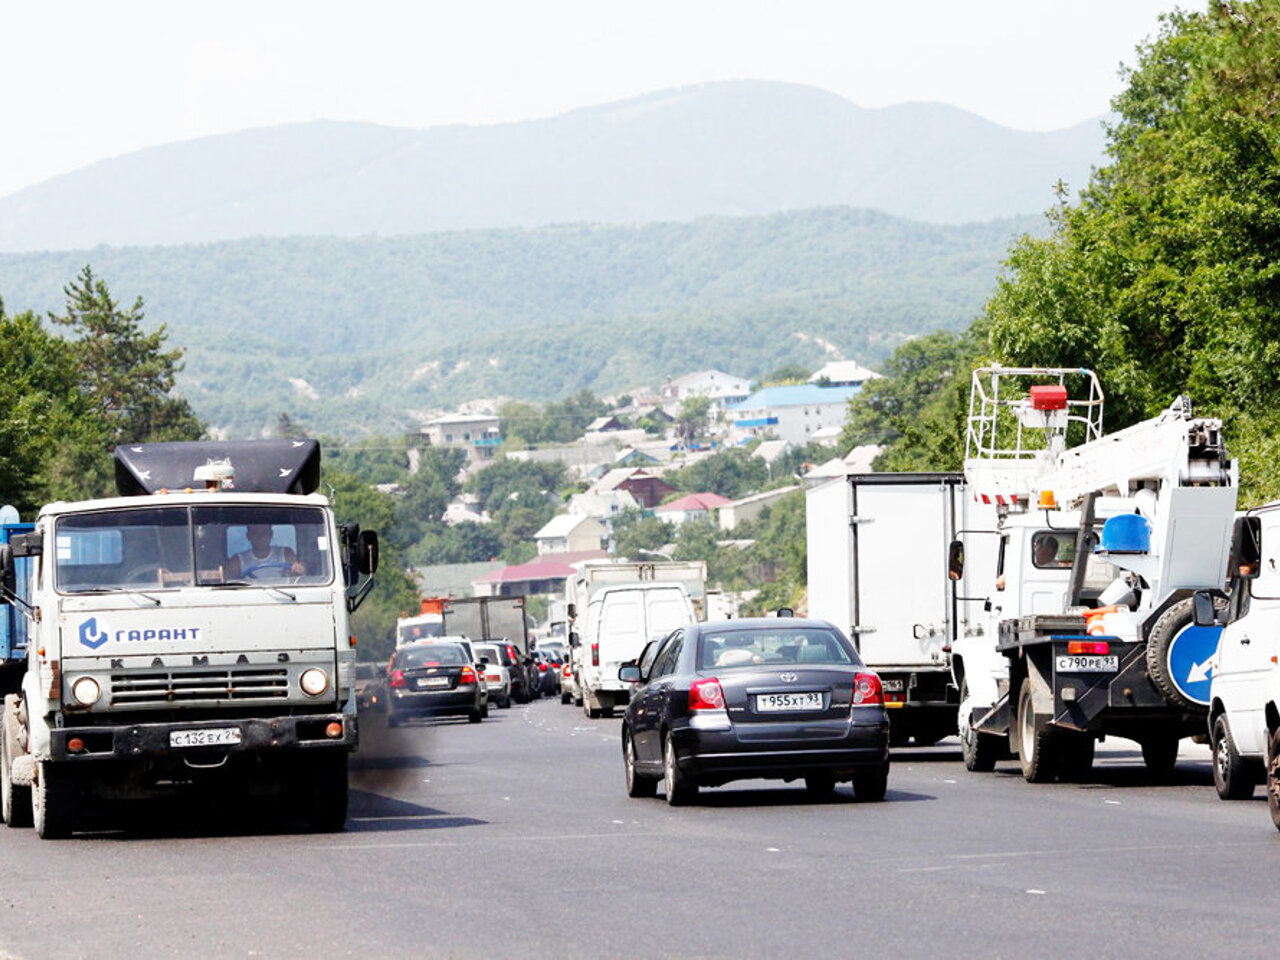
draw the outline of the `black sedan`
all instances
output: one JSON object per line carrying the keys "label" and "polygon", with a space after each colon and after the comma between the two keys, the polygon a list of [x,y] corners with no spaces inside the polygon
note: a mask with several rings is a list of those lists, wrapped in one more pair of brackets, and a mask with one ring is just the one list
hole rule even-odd
{"label": "black sedan", "polygon": [[474,668],[463,645],[450,642],[419,642],[396,649],[388,666],[387,677],[388,726],[397,726],[408,718],[465,715],[473,723],[480,722],[485,713],[484,697]]}
{"label": "black sedan", "polygon": [[622,746],[628,795],[653,796],[662,780],[668,804],[684,804],[696,797],[698,788],[751,778],[803,779],[811,796],[830,796],[838,782],[851,782],[856,799],[876,802],[885,796],[889,766],[888,737],[889,724],[878,676],[862,663],[852,645],[837,628],[823,621],[773,617],[690,624],[665,637],[646,675],[638,664],[620,667],[619,679],[639,684],[626,710],[622,727]]}

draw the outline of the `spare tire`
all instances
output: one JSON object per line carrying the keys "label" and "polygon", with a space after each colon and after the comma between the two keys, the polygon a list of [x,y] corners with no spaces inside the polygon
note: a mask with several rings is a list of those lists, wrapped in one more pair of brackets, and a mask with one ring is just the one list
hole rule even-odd
{"label": "spare tire", "polygon": [[[1196,628],[1193,619],[1193,598],[1187,597],[1165,608],[1151,627],[1147,636],[1146,659],[1148,673],[1154,685],[1170,704],[1191,711],[1208,715],[1208,676],[1206,671],[1203,678],[1185,688],[1176,681],[1173,657],[1175,644],[1187,630],[1209,630],[1220,631],[1220,628]],[[1215,611],[1224,612],[1228,602],[1220,597],[1214,597]],[[1187,689],[1197,685],[1203,687],[1203,699],[1195,698]],[[1207,647],[1202,656],[1206,660],[1213,650]],[[1193,664],[1193,668],[1204,664]]]}

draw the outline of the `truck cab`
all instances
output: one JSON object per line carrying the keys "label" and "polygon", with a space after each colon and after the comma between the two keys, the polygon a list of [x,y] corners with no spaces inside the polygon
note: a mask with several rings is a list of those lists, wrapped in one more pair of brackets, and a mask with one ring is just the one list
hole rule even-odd
{"label": "truck cab", "polygon": [[128,797],[203,785],[294,795],[313,829],[340,829],[346,818],[347,756],[357,743],[354,650],[347,618],[368,592],[377,557],[376,534],[336,524],[328,500],[315,492],[320,448],[314,441],[134,445],[117,451],[118,498],[48,504],[11,552],[30,561],[22,590],[29,640],[20,694],[6,696],[2,755],[4,812],[12,825],[32,820],[42,836],[66,836],[94,797]]}
{"label": "truck cab", "polygon": [[1213,749],[1215,786],[1221,799],[1250,799],[1258,783],[1265,781],[1273,821],[1280,830],[1280,574],[1280,502],[1274,502],[1238,518],[1233,531],[1229,600],[1225,605],[1208,590],[1196,593],[1195,623],[1207,629],[1223,622],[1219,644],[1208,668],[1210,679],[1210,705],[1208,731]]}

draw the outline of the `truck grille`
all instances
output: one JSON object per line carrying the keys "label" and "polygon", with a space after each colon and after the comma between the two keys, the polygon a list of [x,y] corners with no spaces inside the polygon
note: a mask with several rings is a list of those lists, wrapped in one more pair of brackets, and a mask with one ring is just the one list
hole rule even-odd
{"label": "truck grille", "polygon": [[180,702],[238,700],[287,700],[289,683],[287,669],[264,666],[264,668],[230,668],[138,674],[111,674],[111,701],[113,706],[164,705]]}

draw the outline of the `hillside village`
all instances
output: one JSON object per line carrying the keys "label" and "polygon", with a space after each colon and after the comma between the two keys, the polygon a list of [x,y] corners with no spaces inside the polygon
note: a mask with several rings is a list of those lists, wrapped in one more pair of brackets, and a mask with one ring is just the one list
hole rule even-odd
{"label": "hillside village", "polygon": [[[841,360],[829,362],[802,380],[764,387],[717,369],[700,370],[671,379],[656,390],[638,390],[590,423],[580,437],[565,444],[516,445],[503,435],[503,420],[494,404],[469,404],[467,410],[446,412],[422,425],[421,436],[430,446],[465,451],[468,477],[504,458],[521,463],[561,464],[581,491],[569,495],[557,514],[532,535],[537,555],[522,563],[493,562],[419,567],[415,573],[423,595],[546,596],[560,594],[575,562],[620,554],[617,522],[622,518],[653,518],[677,532],[683,523],[709,523],[721,536],[715,546],[745,551],[753,541],[733,538],[735,531],[799,489],[804,479],[869,470],[881,447],[860,445],[841,458],[837,449],[851,400],[876,373],[854,361]],[[666,477],[728,450],[743,450],[764,463],[765,484],[735,498],[713,489],[681,492]],[[451,500],[441,519],[449,525],[491,523],[476,494],[464,491]],[[758,591],[752,590],[723,599],[729,614]],[[803,449],[812,459],[785,469],[786,453]],[[664,542],[640,553],[669,558],[676,544]]]}

